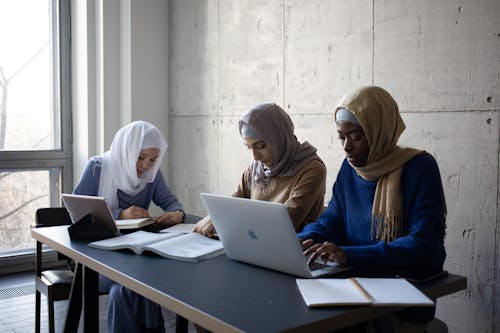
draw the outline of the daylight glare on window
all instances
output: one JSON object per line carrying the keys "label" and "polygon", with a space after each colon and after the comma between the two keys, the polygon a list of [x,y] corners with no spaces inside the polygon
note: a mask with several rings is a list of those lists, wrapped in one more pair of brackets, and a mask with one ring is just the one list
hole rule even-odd
{"label": "daylight glare on window", "polygon": [[0,0],[0,150],[48,150],[60,148],[59,129],[59,112],[53,97],[57,88],[53,84],[53,73],[57,66],[57,51],[57,43],[52,40],[51,14],[50,1],[45,0]]}
{"label": "daylight glare on window", "polygon": [[[61,113],[63,96],[65,101],[69,101],[70,81],[65,79],[64,89],[61,89],[61,72],[69,77],[67,66],[63,67],[61,59],[65,59],[63,64],[69,64],[69,23],[61,24],[66,38],[61,39],[59,22],[61,17],[68,18],[68,2],[61,0],[0,0],[0,190],[3,194],[0,198],[0,264],[2,258],[31,252],[35,244],[30,234],[30,226],[35,225],[35,211],[40,207],[60,206],[60,195],[63,185],[68,183],[71,157],[67,128],[62,130],[62,119],[70,113],[67,107]],[[66,56],[61,56],[63,48]],[[63,7],[65,13],[59,14]]]}

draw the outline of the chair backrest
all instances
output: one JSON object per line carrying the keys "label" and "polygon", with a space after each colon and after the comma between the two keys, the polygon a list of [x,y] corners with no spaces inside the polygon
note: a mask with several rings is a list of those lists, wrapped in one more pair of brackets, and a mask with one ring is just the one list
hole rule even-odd
{"label": "chair backrest", "polygon": [[68,212],[66,208],[62,207],[52,207],[50,208],[39,208],[36,212],[36,227],[44,227],[66,225],[70,225],[72,222]]}
{"label": "chair backrest", "polygon": [[[49,208],[41,208],[37,209],[36,214],[36,228],[43,227],[47,227],[64,225],[68,225],[72,224],[72,222],[68,212],[65,207],[51,207]],[[36,257],[36,263],[35,270],[38,277],[41,273],[41,263],[42,249],[41,245],[37,240]],[[58,260],[66,260],[69,264],[69,258],[68,258],[60,253],[57,253]]]}

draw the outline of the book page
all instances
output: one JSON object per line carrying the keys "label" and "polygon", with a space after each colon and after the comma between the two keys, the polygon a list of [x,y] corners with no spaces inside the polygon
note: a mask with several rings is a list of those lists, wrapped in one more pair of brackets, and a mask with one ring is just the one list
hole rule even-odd
{"label": "book page", "polygon": [[423,293],[410,283],[404,279],[400,278],[356,278],[360,285],[372,296],[374,305],[395,305],[430,306],[434,305],[434,302],[426,296]]}
{"label": "book page", "polygon": [[349,279],[343,279],[327,278],[325,279],[296,279],[296,282],[304,300],[308,306],[312,307],[336,305],[353,305],[370,304],[371,300],[365,297]]}
{"label": "book page", "polygon": [[115,220],[116,224],[119,229],[127,229],[138,228],[154,223],[154,219],[150,218],[141,218],[137,219],[123,219]]}
{"label": "book page", "polygon": [[176,232],[183,233],[192,233],[195,226],[195,224],[183,223],[179,223],[175,225],[162,230],[159,232],[162,233]]}
{"label": "book page", "polygon": [[144,248],[158,254],[169,258],[183,260],[193,261],[197,262],[219,254],[223,253],[223,247],[221,242],[217,240],[214,240],[197,233],[188,233],[174,238],[154,243]]}
{"label": "book page", "polygon": [[124,249],[126,248],[133,249],[137,254],[143,246],[150,243],[178,236],[181,234],[177,233],[169,233],[167,234],[153,233],[140,230],[132,233],[90,243],[89,246],[96,248],[113,250],[120,249]]}

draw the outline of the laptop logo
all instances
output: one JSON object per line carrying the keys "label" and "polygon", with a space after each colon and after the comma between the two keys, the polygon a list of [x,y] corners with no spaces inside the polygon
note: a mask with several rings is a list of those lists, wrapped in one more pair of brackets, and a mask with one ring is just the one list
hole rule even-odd
{"label": "laptop logo", "polygon": [[256,240],[258,238],[256,232],[251,229],[249,229],[248,234],[250,238]]}

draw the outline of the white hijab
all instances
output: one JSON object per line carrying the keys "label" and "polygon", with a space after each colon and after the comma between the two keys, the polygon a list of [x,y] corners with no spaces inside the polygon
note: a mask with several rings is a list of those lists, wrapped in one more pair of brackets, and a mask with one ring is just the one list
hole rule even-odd
{"label": "white hijab", "polygon": [[[167,148],[167,144],[166,140],[158,128],[148,122],[142,121],[135,121],[120,129],[116,134],[109,150],[103,154],[98,195],[105,198],[111,209],[119,208],[117,192],[119,190],[129,195],[134,196],[141,192],[147,184],[153,182],[159,169],[163,157]],[[139,178],[137,174],[136,164],[141,151],[141,149],[154,148],[159,149],[159,155],[153,166],[149,169]]]}

